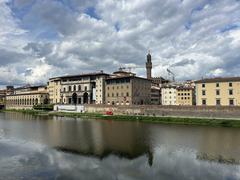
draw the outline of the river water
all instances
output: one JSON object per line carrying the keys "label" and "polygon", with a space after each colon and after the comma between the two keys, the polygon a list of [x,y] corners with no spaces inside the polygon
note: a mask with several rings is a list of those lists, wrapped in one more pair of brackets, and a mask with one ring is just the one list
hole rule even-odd
{"label": "river water", "polygon": [[108,180],[149,180],[168,179],[172,180],[201,179],[221,180],[222,179],[231,180],[240,179],[240,129],[234,128],[210,127],[175,125],[149,124],[145,123],[88,119],[90,120],[61,117],[35,116],[27,114],[7,112],[8,113],[0,113],[0,179],[72,179],[93,180],[97,179]]}

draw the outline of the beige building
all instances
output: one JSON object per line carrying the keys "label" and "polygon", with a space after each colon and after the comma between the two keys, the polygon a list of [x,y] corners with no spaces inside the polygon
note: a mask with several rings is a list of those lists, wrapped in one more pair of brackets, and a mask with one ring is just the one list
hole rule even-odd
{"label": "beige building", "polygon": [[28,87],[23,87],[15,88],[13,92],[13,93],[10,94],[6,96],[6,108],[9,109],[32,109],[34,105],[47,104],[48,104],[48,96],[47,87],[45,86],[32,86]]}
{"label": "beige building", "polygon": [[181,86],[176,88],[176,105],[189,105],[187,106],[195,105],[195,93],[194,88],[189,86],[190,87]]}
{"label": "beige building", "polygon": [[150,104],[151,102],[151,94],[150,96],[151,90],[151,80],[135,76],[135,74],[123,71],[116,71],[118,72],[114,72],[112,77],[106,79],[106,85],[105,92],[106,100],[106,104],[113,105],[132,105],[137,104],[135,105]]}
{"label": "beige building", "polygon": [[109,75],[101,71],[102,72],[76,75],[72,75],[53,78],[49,79],[48,85],[48,89],[50,98],[50,102],[54,104],[103,104],[105,101],[105,80]]}
{"label": "beige building", "polygon": [[221,78],[203,79],[195,82],[196,84],[196,104],[200,106],[202,105],[215,106],[239,106],[240,104],[240,77],[230,77],[226,78]]}
{"label": "beige building", "polygon": [[52,104],[60,104],[61,102],[61,78],[53,78],[49,79],[48,83],[48,87],[46,88],[48,88],[49,98],[49,103]]}
{"label": "beige building", "polygon": [[166,85],[161,88],[162,106],[163,105],[175,105],[177,104],[176,99],[177,92],[176,88],[178,88],[174,85]]}

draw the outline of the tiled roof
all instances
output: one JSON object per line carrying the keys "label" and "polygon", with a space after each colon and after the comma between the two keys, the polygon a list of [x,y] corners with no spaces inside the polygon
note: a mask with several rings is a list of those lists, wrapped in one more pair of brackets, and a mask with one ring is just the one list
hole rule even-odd
{"label": "tiled roof", "polygon": [[240,77],[220,77],[216,78],[209,78],[196,81],[194,82],[197,83],[209,83],[224,82],[233,82],[240,81]]}
{"label": "tiled roof", "polygon": [[97,72],[93,73],[88,73],[84,74],[70,75],[63,76],[50,78],[50,80],[56,79],[60,78],[58,79],[65,78],[75,78],[87,76],[91,76],[104,75],[109,75],[109,74],[102,72]]}

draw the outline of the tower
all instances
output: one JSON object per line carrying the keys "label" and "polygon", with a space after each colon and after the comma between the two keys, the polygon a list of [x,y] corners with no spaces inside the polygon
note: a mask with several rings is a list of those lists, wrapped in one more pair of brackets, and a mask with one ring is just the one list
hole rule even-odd
{"label": "tower", "polygon": [[147,79],[152,79],[152,65],[151,56],[150,52],[148,52],[146,66]]}

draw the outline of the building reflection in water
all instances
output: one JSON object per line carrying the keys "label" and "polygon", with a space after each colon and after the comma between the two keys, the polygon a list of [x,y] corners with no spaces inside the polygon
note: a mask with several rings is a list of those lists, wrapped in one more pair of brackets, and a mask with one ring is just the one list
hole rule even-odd
{"label": "building reflection in water", "polygon": [[0,122],[1,127],[6,137],[18,137],[27,141],[35,141],[39,143],[46,144],[61,151],[83,155],[96,157],[102,159],[112,154],[116,155],[122,158],[133,159],[143,156],[147,156],[149,166],[154,165],[154,158],[156,162],[156,152],[167,147],[167,153],[181,149],[191,149],[195,154],[196,160],[213,161],[218,163],[235,164],[239,164],[240,141],[239,143],[240,133],[239,129],[233,128],[208,127],[186,126],[164,125],[126,122],[120,121],[84,120],[71,118],[61,117],[35,116],[27,114],[17,113],[3,113],[1,119],[6,119]]}
{"label": "building reflection in water", "polygon": [[[144,126],[134,123],[123,122],[109,121],[103,121],[99,120],[95,121],[83,121],[79,119],[72,120],[71,118],[67,119],[61,120],[61,117],[55,117],[55,122],[63,121],[64,125],[59,127],[55,126],[54,134],[50,137],[57,138],[52,140],[52,146],[59,150],[67,152],[75,153],[90,156],[94,156],[102,159],[112,154],[122,157],[130,159],[134,159],[143,155],[147,155],[149,160],[149,165],[153,165],[153,154],[147,140],[145,134],[146,134]],[[66,121],[72,121],[68,126]],[[61,137],[60,141],[56,140]],[[71,130],[71,132],[68,131]]]}

